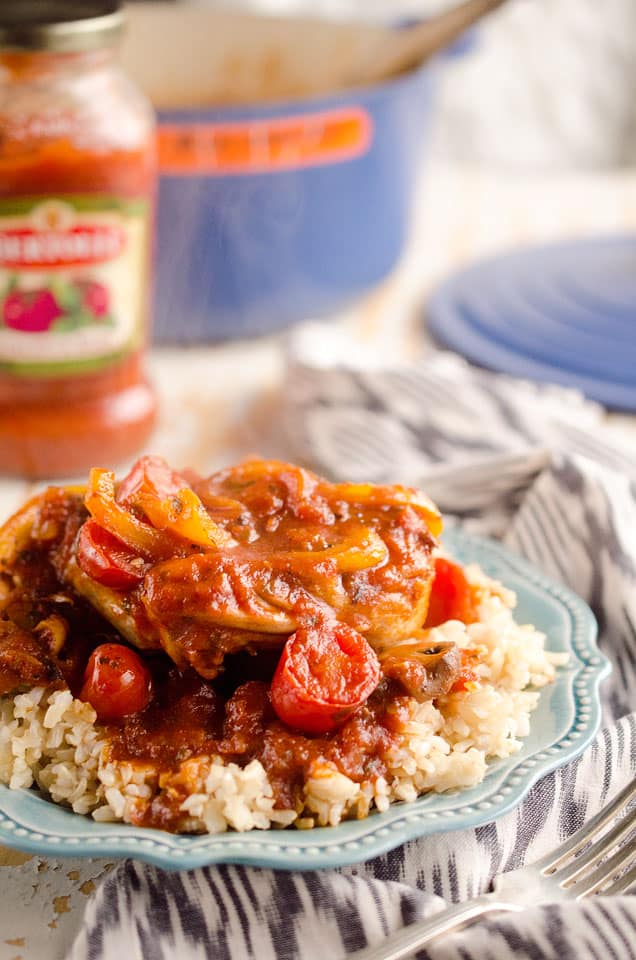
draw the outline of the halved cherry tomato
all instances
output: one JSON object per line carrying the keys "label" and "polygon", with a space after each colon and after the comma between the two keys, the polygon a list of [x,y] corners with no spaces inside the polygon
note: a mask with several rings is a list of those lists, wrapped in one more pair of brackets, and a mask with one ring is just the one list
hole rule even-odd
{"label": "halved cherry tomato", "polygon": [[459,620],[465,623],[475,622],[476,616],[475,602],[472,591],[464,572],[460,566],[442,557],[437,557],[434,562],[434,575],[426,620],[424,626],[428,628],[435,627],[449,620]]}
{"label": "halved cherry tomato", "polygon": [[279,718],[288,725],[308,734],[326,734],[336,729],[365,702],[380,681],[381,669],[377,656],[364,637],[353,629],[343,624],[331,623],[311,628],[300,627],[288,638],[272,681],[270,695],[272,704]]}
{"label": "halved cherry tomato", "polygon": [[115,589],[131,589],[143,580],[146,570],[146,563],[120,540],[92,519],[88,519],[81,528],[78,541],[77,560],[80,567],[87,575],[100,584]]}
{"label": "halved cherry tomato", "polygon": [[151,494],[162,499],[177,495],[180,490],[189,485],[184,477],[170,468],[163,458],[156,456],[143,456],[137,460],[126,477],[122,480],[118,486],[116,498],[118,503],[130,505],[139,494]]}
{"label": "halved cherry tomato", "polygon": [[128,647],[113,642],[97,646],[90,657],[85,672],[80,698],[93,706],[100,720],[107,722],[114,722],[144,709],[150,701],[152,693],[151,673],[138,655]]}

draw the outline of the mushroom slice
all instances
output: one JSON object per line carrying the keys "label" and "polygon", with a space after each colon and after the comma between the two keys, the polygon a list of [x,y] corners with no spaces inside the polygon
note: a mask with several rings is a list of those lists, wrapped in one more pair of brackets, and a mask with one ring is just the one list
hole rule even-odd
{"label": "mushroom slice", "polygon": [[442,696],[448,692],[460,675],[462,666],[461,652],[454,642],[430,642],[427,646],[427,641],[423,639],[415,641],[408,641],[394,645],[382,652],[378,653],[383,673],[386,677],[398,681],[408,694],[421,702]]}

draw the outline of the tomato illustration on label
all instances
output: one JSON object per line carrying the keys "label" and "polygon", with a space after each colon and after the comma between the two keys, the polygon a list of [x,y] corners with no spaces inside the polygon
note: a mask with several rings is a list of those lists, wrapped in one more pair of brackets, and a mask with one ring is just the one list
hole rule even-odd
{"label": "tomato illustration on label", "polygon": [[65,333],[95,324],[113,324],[113,318],[109,312],[110,302],[109,290],[104,284],[92,279],[82,277],[70,280],[59,277],[49,279],[46,286],[32,290],[20,290],[17,276],[11,276],[4,298],[1,302],[1,322],[7,329],[28,333]]}
{"label": "tomato illustration on label", "polygon": [[82,295],[82,304],[94,318],[103,320],[107,318],[109,305],[109,296],[108,289],[102,284],[93,280],[80,280],[75,282]]}
{"label": "tomato illustration on label", "polygon": [[37,333],[48,331],[56,320],[62,315],[62,311],[51,292],[47,290],[28,292],[15,290],[6,296],[2,305],[2,319],[5,326],[10,329],[26,332]]}

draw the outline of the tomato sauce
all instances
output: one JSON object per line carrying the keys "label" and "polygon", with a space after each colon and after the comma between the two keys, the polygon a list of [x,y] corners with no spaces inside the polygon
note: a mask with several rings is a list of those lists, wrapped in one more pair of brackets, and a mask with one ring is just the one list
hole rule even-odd
{"label": "tomato sauce", "polygon": [[144,443],[154,423],[156,401],[144,375],[143,358],[147,329],[152,213],[156,176],[153,120],[150,108],[119,70],[109,33],[104,48],[60,53],[48,50],[0,49],[0,376],[0,472],[34,478],[72,475],[99,461],[122,462]]}
{"label": "tomato sauce", "polygon": [[[192,672],[184,673],[156,662],[154,677],[155,697],[147,709],[110,728],[112,738],[111,757],[115,760],[155,764],[160,772],[176,772],[183,761],[200,756],[221,756],[225,761],[244,766],[255,758],[261,762],[267,773],[279,809],[302,809],[304,787],[316,762],[329,764],[354,781],[374,780],[386,772],[385,756],[397,740],[396,734],[403,720],[402,709],[405,699],[393,684],[383,682],[360,710],[337,731],[325,736],[308,736],[280,722],[271,705],[269,668],[266,657],[260,667],[264,679],[242,682],[227,696],[217,682],[209,684]],[[178,792],[166,791],[157,797],[143,814],[143,825],[176,830],[183,817],[180,806],[183,799]],[[260,656],[253,659],[252,672],[259,672]]]}

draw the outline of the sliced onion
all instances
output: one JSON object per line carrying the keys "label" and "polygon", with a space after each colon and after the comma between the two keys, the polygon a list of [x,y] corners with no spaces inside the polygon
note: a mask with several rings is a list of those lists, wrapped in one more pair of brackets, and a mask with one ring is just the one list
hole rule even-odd
{"label": "sliced onion", "polygon": [[380,536],[369,528],[361,527],[359,531],[334,546],[322,550],[288,551],[274,555],[271,559],[273,566],[283,565],[295,569],[304,565],[313,567],[317,564],[333,560],[339,573],[350,573],[370,568],[386,562],[388,555],[388,548]]}

